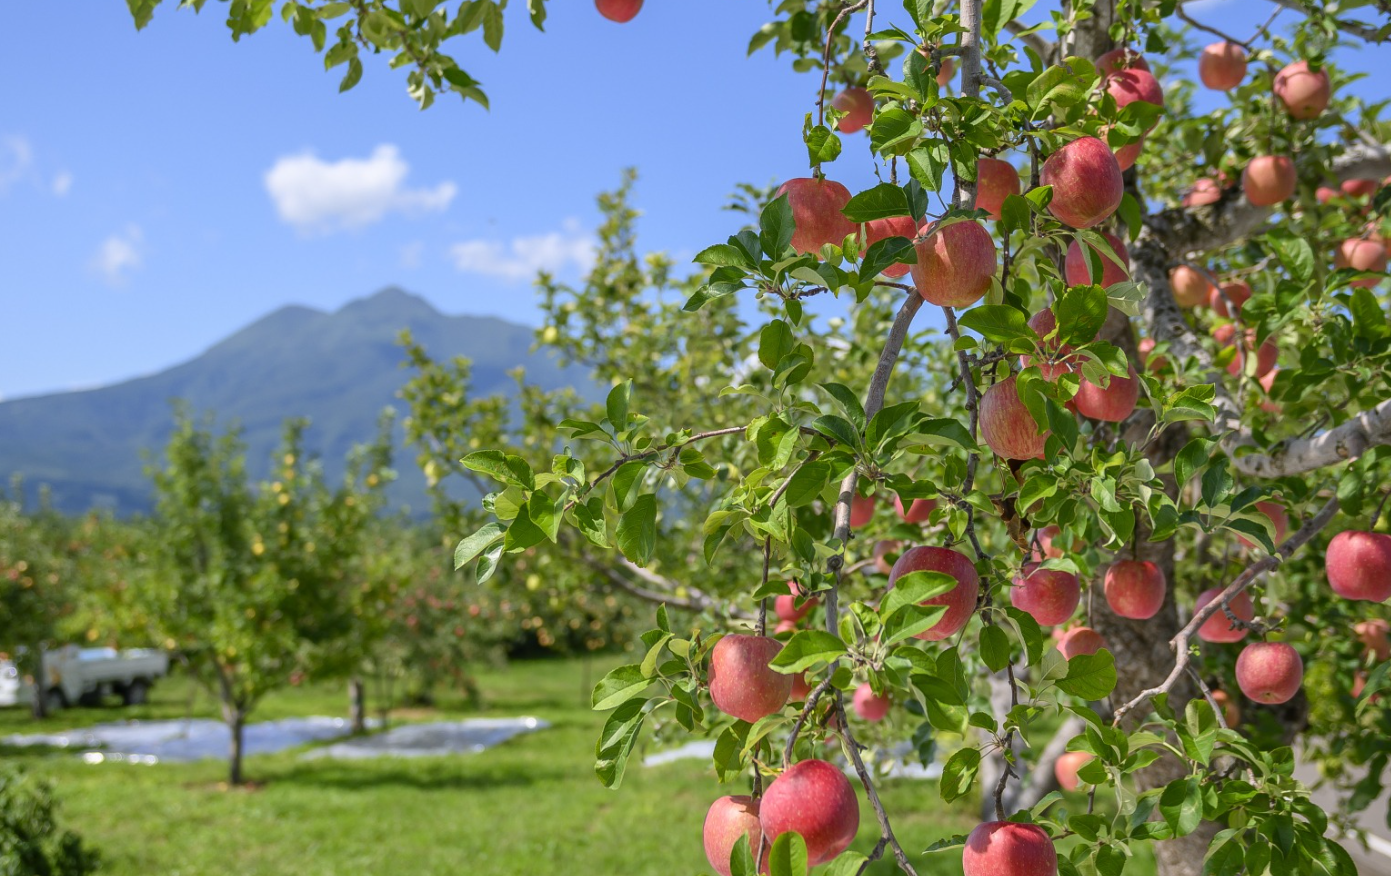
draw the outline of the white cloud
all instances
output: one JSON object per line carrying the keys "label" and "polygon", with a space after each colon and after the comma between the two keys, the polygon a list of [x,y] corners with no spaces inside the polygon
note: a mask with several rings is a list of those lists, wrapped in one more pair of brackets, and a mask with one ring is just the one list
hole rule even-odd
{"label": "white cloud", "polygon": [[111,286],[123,286],[126,280],[128,272],[140,268],[143,263],[143,235],[140,227],[131,224],[122,232],[110,236],[102,242],[92,260],[92,266]]}
{"label": "white cloud", "polygon": [[563,230],[542,235],[517,237],[505,244],[499,241],[481,240],[462,241],[451,246],[449,251],[451,259],[459,271],[496,277],[515,282],[530,279],[540,271],[557,273],[571,266],[582,272],[588,270],[594,263],[597,243],[592,235],[584,231],[576,220],[570,219],[563,224]]}
{"label": "white cloud", "polygon": [[4,192],[12,185],[30,176],[33,160],[33,150],[28,140],[19,135],[0,136],[0,193]]}
{"label": "white cloud", "polygon": [[73,175],[67,171],[61,171],[52,179],[51,188],[53,194],[58,197],[63,197],[67,195],[71,188],[74,181]]}
{"label": "white cloud", "polygon": [[322,160],[310,152],[279,158],[264,176],[265,185],[281,219],[305,233],[323,233],[363,227],[379,221],[389,212],[412,214],[441,211],[447,208],[457,192],[455,183],[447,181],[430,188],[409,189],[403,185],[410,168],[394,145],[384,144],[377,147],[367,159],[345,158],[332,163]]}
{"label": "white cloud", "polygon": [[420,267],[425,247],[424,241],[414,241],[400,246],[400,263],[402,268],[412,270]]}

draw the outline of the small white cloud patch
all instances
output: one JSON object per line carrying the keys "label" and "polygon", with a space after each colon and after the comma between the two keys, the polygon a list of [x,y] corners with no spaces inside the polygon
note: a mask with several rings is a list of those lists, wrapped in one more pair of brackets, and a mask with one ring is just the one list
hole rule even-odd
{"label": "small white cloud patch", "polygon": [[450,257],[459,271],[495,277],[514,282],[531,279],[539,272],[559,273],[569,268],[584,272],[594,265],[597,242],[592,235],[584,231],[577,220],[567,219],[561,231],[541,235],[516,237],[509,242],[485,240],[472,240],[457,242],[449,248]]}
{"label": "small white cloud patch", "polygon": [[0,193],[4,193],[9,187],[29,176],[33,162],[33,150],[28,140],[18,135],[0,136]]}
{"label": "small white cloud patch", "polygon": [[140,227],[131,224],[122,232],[110,236],[102,242],[93,258],[92,267],[111,286],[123,286],[127,279],[129,272],[140,268],[143,263],[143,235]]}
{"label": "small white cloud patch", "polygon": [[72,173],[65,171],[61,171],[53,179],[51,185],[51,191],[57,197],[63,197],[67,195],[73,185],[74,179]]}
{"label": "small white cloud patch", "polygon": [[457,192],[455,183],[447,181],[430,188],[407,189],[404,182],[410,168],[393,144],[379,145],[367,159],[345,158],[335,162],[324,161],[310,152],[279,158],[264,176],[265,185],[281,219],[304,233],[326,233],[363,227],[377,222],[393,211],[410,215],[442,211],[449,206]]}

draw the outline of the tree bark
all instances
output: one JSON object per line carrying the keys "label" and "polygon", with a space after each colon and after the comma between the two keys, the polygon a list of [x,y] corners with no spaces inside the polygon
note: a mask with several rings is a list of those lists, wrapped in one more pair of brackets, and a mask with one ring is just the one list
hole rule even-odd
{"label": "tree bark", "polygon": [[350,718],[352,733],[358,735],[366,733],[366,698],[364,681],[358,676],[354,676],[349,682]]}
{"label": "tree bark", "polygon": [[47,701],[47,682],[45,676],[44,652],[41,646],[34,646],[35,664],[33,675],[32,696],[31,708],[33,717],[37,720],[43,720],[48,716]]}
{"label": "tree bark", "polygon": [[245,781],[243,773],[243,761],[245,714],[235,707],[231,707],[227,718],[227,722],[231,736],[229,754],[229,767],[228,780],[230,786],[237,787],[243,785]]}

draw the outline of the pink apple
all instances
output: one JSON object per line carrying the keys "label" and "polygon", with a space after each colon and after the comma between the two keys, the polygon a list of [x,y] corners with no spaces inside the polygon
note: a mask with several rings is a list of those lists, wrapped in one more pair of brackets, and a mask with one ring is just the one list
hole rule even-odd
{"label": "pink apple", "polygon": [[1184,197],[1182,202],[1185,207],[1205,206],[1216,203],[1221,198],[1223,187],[1219,181],[1210,177],[1202,177],[1195,181],[1193,188]]}
{"label": "pink apple", "polygon": [[900,577],[916,571],[932,571],[945,573],[959,582],[953,590],[924,601],[922,605],[947,605],[947,611],[935,625],[916,637],[932,641],[939,641],[957,633],[968,623],[974,613],[979,593],[979,577],[970,559],[956,550],[930,546],[916,546],[904,552],[894,564],[889,577],[889,587],[893,586]]}
{"label": "pink apple", "polygon": [[1074,614],[1080,600],[1080,587],[1076,575],[1060,570],[1039,569],[1035,564],[1027,564],[1015,579],[1010,595],[1012,604],[1030,615],[1042,626],[1053,626],[1064,623]]}
{"label": "pink apple", "polygon": [[808,682],[806,676],[806,672],[797,673],[792,676],[793,681],[791,693],[789,697],[789,702],[805,702],[815,687]]}
{"label": "pink apple", "polygon": [[800,834],[807,847],[809,863],[814,866],[830,861],[846,849],[854,839],[859,826],[859,807],[853,787],[839,768],[825,761],[815,759],[802,761],[791,766],[769,785],[761,801],[760,818],[762,831],[770,843],[783,833],[794,831]]}
{"label": "pink apple", "polygon": [[1222,91],[1229,91],[1239,86],[1245,77],[1247,70],[1247,53],[1243,47],[1236,43],[1225,40],[1206,46],[1199,57],[1198,68],[1200,79],[1207,88]]}
{"label": "pink apple", "polygon": [[1145,621],[1155,616],[1164,603],[1167,587],[1163,573],[1156,564],[1148,561],[1123,560],[1113,563],[1107,570],[1104,581],[1104,591],[1109,606],[1117,616]]}
{"label": "pink apple", "polygon": [[[1136,68],[1131,68],[1110,74],[1105,79],[1105,86],[1108,94],[1115,100],[1117,107],[1121,109],[1134,102],[1143,102],[1162,107],[1165,102],[1162,88],[1155,77],[1149,71]],[[1157,119],[1150,124],[1151,129],[1157,123]]]}
{"label": "pink apple", "polygon": [[1040,184],[1052,186],[1052,198],[1048,209],[1060,221],[1075,228],[1090,228],[1111,216],[1120,204],[1124,193],[1122,174],[1117,160],[1107,144],[1094,137],[1081,137],[1058,150],[1045,161],[1040,174]]}
{"label": "pink apple", "polygon": [[1139,140],[1112,149],[1120,170],[1125,171],[1134,166],[1143,149],[1144,143],[1143,135]]}
{"label": "pink apple", "polygon": [[595,6],[599,13],[608,20],[620,23],[626,23],[636,16],[643,6],[643,0],[595,0]]}
{"label": "pink apple", "polygon": [[1377,661],[1382,662],[1391,659],[1391,639],[1387,638],[1391,630],[1391,623],[1381,618],[1372,618],[1354,624],[1353,629],[1359,640],[1364,646],[1368,655],[1374,656]]}
{"label": "pink apple", "polygon": [[1018,395],[1015,375],[988,388],[980,400],[980,428],[983,439],[995,454],[1005,458],[1022,460],[1042,457],[1048,432],[1040,433],[1034,420]]}
{"label": "pink apple", "polygon": [[1078,413],[1091,419],[1108,422],[1122,422],[1134,411],[1141,393],[1140,381],[1132,365],[1126,378],[1110,375],[1109,386],[1103,387],[1083,379],[1073,402]]}
{"label": "pink apple", "polygon": [[785,633],[793,633],[797,631],[798,625],[796,621],[784,620],[779,620],[775,627],[774,631],[775,635],[781,635]]}
{"label": "pink apple", "polygon": [[878,540],[872,550],[875,568],[883,574],[887,575],[891,573],[893,563],[896,562],[903,549],[903,542],[899,540]]}
{"label": "pink apple", "polygon": [[1147,60],[1137,51],[1129,47],[1120,47],[1104,53],[1097,58],[1095,64],[1097,72],[1103,76],[1132,68],[1146,71],[1150,70]]}
{"label": "pink apple", "polygon": [[852,197],[845,186],[827,179],[809,178],[796,178],[785,183],[775,192],[775,197],[786,194],[795,224],[791,245],[798,253],[817,253],[826,244],[840,245],[846,236],[855,233],[856,228],[841,212]]}
{"label": "pink apple", "polygon": [[[1101,274],[1099,285],[1106,288],[1129,279],[1129,255],[1124,243],[1120,238],[1108,232],[1103,232],[1103,236],[1113,251],[1123,264],[1119,265],[1088,243],[1088,249],[1096,253],[1101,262]],[[1064,265],[1064,272],[1067,283],[1074,286],[1093,283],[1088,257],[1084,256],[1077,241],[1073,240],[1066,253]]]}
{"label": "pink apple", "polygon": [[1142,363],[1148,372],[1157,372],[1162,370],[1168,365],[1166,357],[1160,356],[1151,358],[1151,354],[1157,345],[1153,338],[1141,338],[1137,345],[1137,349]]}
{"label": "pink apple", "polygon": [[[1038,536],[1039,547],[1042,552],[1042,558],[1049,559],[1061,558],[1064,554],[1064,547],[1056,543],[1055,539],[1061,534],[1061,528],[1056,524],[1049,524],[1039,531]],[[1033,558],[1035,562],[1042,562],[1039,556],[1039,551],[1035,550]]]}
{"label": "pink apple", "polygon": [[790,696],[792,684],[791,676],[776,672],[769,665],[782,648],[782,644],[772,637],[734,634],[723,637],[712,649],[709,676],[710,695],[716,706],[722,711],[736,718],[752,723],[783,708]]}
{"label": "pink apple", "polygon": [[1235,728],[1240,724],[1241,718],[1240,708],[1224,690],[1214,688],[1211,692],[1212,699],[1223,712],[1223,718],[1228,728]]}
{"label": "pink apple", "polygon": [[1256,642],[1246,645],[1238,657],[1235,669],[1237,683],[1244,694],[1252,700],[1267,704],[1280,704],[1289,701],[1298,691],[1302,683],[1303,673],[1302,659],[1292,646],[1282,642]]}
{"label": "pink apple", "polygon": [[1233,312],[1228,305],[1228,300],[1235,309],[1235,314],[1239,314],[1244,303],[1252,297],[1252,288],[1244,282],[1239,280],[1232,280],[1221,285],[1221,292],[1216,289],[1211,290],[1209,304],[1216,315],[1225,318],[1233,318]]}
{"label": "pink apple", "polygon": [[[1381,244],[1364,238],[1350,238],[1342,242],[1335,254],[1334,261],[1335,268],[1348,268],[1360,271],[1384,273],[1387,268],[1388,259],[1386,250]],[[1377,278],[1366,278],[1353,281],[1349,284],[1354,287],[1373,288],[1381,281]]]}
{"label": "pink apple", "polygon": [[1345,180],[1340,185],[1340,190],[1349,197],[1356,198],[1363,198],[1368,197],[1376,193],[1382,185],[1382,181],[1375,179],[1360,178]]}
{"label": "pink apple", "polygon": [[[1228,643],[1240,641],[1246,637],[1248,631],[1244,628],[1234,627],[1224,611],[1220,609],[1201,625],[1197,633],[1198,637],[1205,641],[1215,643]],[[1237,618],[1248,622],[1254,620],[1254,606],[1249,593],[1243,590],[1229,601],[1229,606],[1232,612]],[[1207,589],[1197,597],[1194,607],[1195,614],[1200,611],[1220,594],[1224,588]]]}
{"label": "pink apple", "polygon": [[1270,413],[1280,413],[1283,407],[1270,399],[1274,383],[1280,370],[1278,367],[1273,367],[1263,377],[1259,378],[1259,383],[1266,394],[1267,398],[1261,402],[1261,409]]}
{"label": "pink apple", "polygon": [[1330,540],[1325,557],[1326,573],[1333,591],[1346,599],[1382,602],[1391,597],[1391,535],[1370,532],[1349,530],[1337,534]]}
{"label": "pink apple", "polygon": [[1104,638],[1097,632],[1087,627],[1077,627],[1064,634],[1058,645],[1058,649],[1065,659],[1070,660],[1079,655],[1094,655],[1105,647]]}
{"label": "pink apple", "polygon": [[873,723],[881,721],[886,717],[890,709],[891,701],[888,695],[876,695],[870,683],[862,683],[855,691],[852,701],[852,706],[857,715],[863,720]]}
{"label": "pink apple", "polygon": [[[1287,513],[1284,507],[1276,503],[1267,501],[1255,502],[1255,509],[1261,512],[1272,522],[1275,532],[1274,542],[1277,546],[1283,542],[1289,527],[1289,521]],[[1254,549],[1256,544],[1239,535],[1237,540],[1248,549]]]}
{"label": "pink apple", "polygon": [[998,821],[979,824],[968,836],[963,855],[963,876],[1056,876],[1058,869],[1057,855],[1051,838],[1041,827],[1032,824]]}
{"label": "pink apple", "polygon": [[872,120],[875,103],[873,96],[864,88],[852,87],[839,92],[831,101],[831,106],[837,110],[845,113],[837,123],[837,129],[843,134],[854,134],[869,126]]}
{"label": "pink apple", "polygon": [[940,88],[945,88],[952,78],[954,73],[954,60],[949,56],[941,59],[940,64],[939,71],[935,79]]}
{"label": "pink apple", "polygon": [[743,795],[721,797],[714,801],[707,812],[703,829],[704,848],[710,866],[721,876],[731,876],[730,858],[732,851],[740,836],[748,836],[751,855],[758,855],[762,835],[759,816],[760,801]]}
{"label": "pink apple", "polygon": [[[874,220],[866,223],[866,249],[878,241],[892,237],[903,237],[913,241],[917,235],[917,223],[910,217],[903,216]],[[882,273],[889,278],[899,278],[909,273],[911,267],[906,264],[894,264],[884,269]]]}
{"label": "pink apple", "polygon": [[1078,773],[1080,768],[1094,758],[1092,754],[1081,751],[1064,752],[1055,762],[1054,767],[1055,777],[1060,787],[1065,791],[1071,792],[1077,790],[1080,784]]}
{"label": "pink apple", "polygon": [[1187,265],[1179,265],[1169,275],[1172,290],[1176,303],[1185,308],[1192,308],[1209,303],[1210,297],[1215,288],[1209,279],[1202,273]]}
{"label": "pink apple", "polygon": [[1285,106],[1290,115],[1296,119],[1305,120],[1317,117],[1327,108],[1331,97],[1331,86],[1327,70],[1312,71],[1307,61],[1301,59],[1286,66],[1274,78],[1273,89],[1276,96]]}
{"label": "pink apple", "polygon": [[1318,186],[1315,191],[1316,201],[1320,204],[1325,204],[1340,195],[1339,190],[1325,186]]}
{"label": "pink apple", "polygon": [[1273,206],[1289,199],[1294,195],[1297,179],[1293,162],[1289,157],[1281,155],[1264,155],[1252,159],[1243,170],[1242,179],[1243,190],[1248,201],[1255,206]]}
{"label": "pink apple", "polygon": [[1076,366],[1071,357],[1075,349],[1071,345],[1059,344],[1057,337],[1047,338],[1056,329],[1056,318],[1051,309],[1044,309],[1031,316],[1027,324],[1039,338],[1039,345],[1044,354],[1043,358],[1036,362],[1034,357],[1026,355],[1021,358],[1022,365],[1027,368],[1037,363],[1044,378],[1050,381],[1055,381],[1064,374],[1073,372]]}
{"label": "pink apple", "polygon": [[895,509],[901,519],[908,523],[915,524],[926,522],[937,505],[935,499],[914,499],[906,511],[901,499],[895,494]]}
{"label": "pink apple", "polygon": [[789,594],[777,596],[774,601],[775,612],[781,620],[794,622],[802,620],[818,604],[818,600],[814,598],[805,599],[799,607],[798,599],[804,594],[795,580],[787,582]]}
{"label": "pink apple", "polygon": [[872,519],[876,505],[876,499],[871,496],[864,496],[857,494],[852,498],[849,522],[852,528],[860,528],[868,524]]}
{"label": "pink apple", "polygon": [[910,268],[914,283],[920,295],[933,305],[963,308],[974,304],[989,291],[998,265],[996,246],[989,233],[978,221],[965,220],[938,227],[936,222],[923,225],[915,249],[918,262]]}
{"label": "pink apple", "polygon": [[1007,162],[996,158],[982,157],[977,160],[977,184],[976,207],[985,210],[991,220],[1000,220],[1003,203],[1007,196],[1020,194],[1021,185],[1019,175],[1015,168]]}

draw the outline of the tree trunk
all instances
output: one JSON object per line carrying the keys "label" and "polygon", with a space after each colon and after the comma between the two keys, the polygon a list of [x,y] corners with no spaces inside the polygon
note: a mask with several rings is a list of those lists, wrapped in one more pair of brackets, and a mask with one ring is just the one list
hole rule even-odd
{"label": "tree trunk", "polygon": [[360,677],[354,676],[349,683],[350,714],[351,732],[357,735],[364,734],[366,730],[366,704],[365,685]]}
{"label": "tree trunk", "polygon": [[231,735],[229,755],[229,767],[228,780],[230,786],[237,787],[243,785],[245,781],[243,773],[243,760],[245,713],[236,707],[231,707],[227,718],[227,722]]}
{"label": "tree trunk", "polygon": [[35,656],[35,665],[33,673],[32,698],[31,706],[33,717],[37,720],[43,720],[48,716],[47,701],[47,685],[45,674],[44,653],[42,647],[36,646],[33,649]]}

